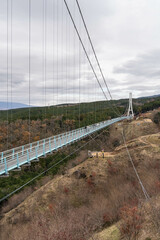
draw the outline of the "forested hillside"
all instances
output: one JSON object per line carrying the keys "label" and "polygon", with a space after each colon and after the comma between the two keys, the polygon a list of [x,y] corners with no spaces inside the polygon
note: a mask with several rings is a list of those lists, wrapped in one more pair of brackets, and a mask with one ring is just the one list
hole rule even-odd
{"label": "forested hillside", "polygon": [[[29,108],[19,109],[15,109],[7,111],[0,111],[0,151],[1,151],[22,145],[27,144],[30,138],[31,142],[36,141],[60,133],[88,125],[108,119],[116,117],[123,114],[126,110],[128,106],[128,99],[120,99],[122,100],[110,101],[106,101],[86,103],[67,105],[63,105],[47,107],[36,107],[30,109],[30,120],[29,117]],[[152,110],[160,106],[160,98],[158,97],[156,98],[142,98],[133,100],[134,106],[134,113],[136,114],[143,113],[147,111]],[[114,109],[116,105],[117,109]]]}

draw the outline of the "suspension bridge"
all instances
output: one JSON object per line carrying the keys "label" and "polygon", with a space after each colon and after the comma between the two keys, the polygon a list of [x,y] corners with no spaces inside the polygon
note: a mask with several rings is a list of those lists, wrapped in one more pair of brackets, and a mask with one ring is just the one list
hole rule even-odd
{"label": "suspension bridge", "polygon": [[[6,68],[2,65],[1,68],[6,69],[6,81],[3,91],[6,92],[7,107],[6,114],[6,119],[7,123],[12,122],[12,106],[9,113],[9,99],[12,105],[13,97],[21,95],[21,101],[27,94],[28,98],[28,126],[29,136],[28,143],[18,147],[16,147],[0,152],[0,176],[8,176],[10,170],[21,170],[21,166],[25,164],[29,165],[34,161],[38,161],[40,157],[45,157],[46,155],[82,139],[117,122],[133,118],[132,96],[130,93],[129,102],[129,107],[126,115],[120,115],[117,108],[111,104],[111,109],[119,116],[109,120],[105,119],[97,123],[95,116],[95,122],[91,124],[55,135],[36,141],[31,142],[31,101],[33,96],[38,99],[42,97],[44,101],[42,105],[46,108],[47,104],[52,105],[77,103],[80,107],[81,102],[86,102],[107,101],[109,97],[113,100],[92,41],[78,0],[73,1],[73,9],[66,0],[54,0],[50,1],[46,0],[42,0],[41,12],[42,14],[42,64],[36,67],[42,70],[42,80],[39,84],[35,71],[32,75],[32,63],[34,56],[32,58],[32,50],[36,49],[37,40],[34,44],[32,40],[35,36],[32,20],[33,8],[31,0],[26,0],[28,9],[27,11],[28,17],[28,33],[27,38],[28,64],[27,66],[28,72],[23,79],[28,79],[27,85],[17,93],[18,90],[13,87],[15,81],[13,67],[13,50],[14,46],[13,41],[13,4],[12,0],[7,0],[3,10],[6,11]],[[49,5],[52,1],[52,35],[50,32],[50,21],[48,26],[47,24],[49,20],[46,13],[51,14]],[[50,60],[51,48],[53,53],[52,65],[53,67],[52,72],[47,64]],[[7,147],[9,142],[10,130],[7,126]],[[32,85],[41,88],[41,92],[36,92],[35,87],[32,91]],[[73,65],[71,70],[70,63],[70,58],[73,54]],[[81,108],[79,108],[78,118],[80,123]],[[63,27],[60,30],[59,21]],[[46,118],[46,109],[44,112],[44,118]],[[77,24],[76,17],[80,18]],[[50,34],[52,37],[49,43]],[[36,94],[31,94],[34,90]],[[86,38],[88,42],[86,47]],[[98,109],[94,109],[96,113]],[[85,39],[83,36],[85,33]],[[52,48],[50,44],[52,42]],[[11,118],[9,114],[11,112]]]}
{"label": "suspension bridge", "polygon": [[0,153],[1,158],[0,169],[0,175],[4,174],[8,175],[8,171],[15,169],[20,169],[20,166],[26,164],[30,164],[30,162],[34,160],[38,160],[38,158],[44,156],[44,157],[49,153],[50,153],[70,144],[74,143],[74,142],[86,137],[93,133],[102,129],[110,125],[123,120],[126,119],[131,119],[131,116],[122,116],[124,117],[115,118],[111,120],[105,121],[91,125],[71,131],[67,132],[39,141],[25,145]]}

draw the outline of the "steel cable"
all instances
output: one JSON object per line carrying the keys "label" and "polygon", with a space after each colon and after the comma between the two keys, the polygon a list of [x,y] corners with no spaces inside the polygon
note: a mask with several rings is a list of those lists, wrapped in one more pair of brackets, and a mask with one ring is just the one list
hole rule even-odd
{"label": "steel cable", "polygon": [[95,71],[90,59],[87,52],[82,40],[78,30],[76,26],[75,22],[73,18],[67,3],[66,0],[63,0],[64,2],[70,17],[76,32],[78,36],[80,42],[87,58],[92,70],[95,77],[100,87],[105,98],[108,100],[108,99],[105,92],[104,93],[103,87],[102,87],[100,82]]}
{"label": "steel cable", "polygon": [[[85,20],[83,14],[79,3],[78,0],[76,0],[76,1],[79,11],[81,17],[86,31],[88,38],[92,48],[95,58],[101,74],[103,80],[108,92],[111,99],[112,101],[113,99],[111,93],[108,86],[105,78],[101,67],[100,64],[100,63],[97,56],[95,49],[93,45],[93,43],[90,36]],[[118,112],[118,114],[116,113],[118,116],[121,115],[118,109],[116,107],[116,109]]]}
{"label": "steel cable", "polygon": [[127,146],[125,137],[124,132],[124,128],[122,131],[122,136],[125,148],[126,148],[126,153],[127,151],[128,156],[133,168],[137,178],[142,190],[144,195],[147,201],[148,200],[150,199],[149,195],[146,190],[143,184],[137,171],[132,158]]}
{"label": "steel cable", "polygon": [[30,97],[31,93],[31,0],[29,0],[28,4],[29,8],[28,10],[29,18],[29,34],[28,45],[29,43],[28,48],[28,52],[29,50],[28,54],[29,58],[28,67],[29,77],[28,75],[29,86],[28,84],[29,97],[28,102],[29,100],[29,120],[28,124],[29,128],[29,144],[31,141],[31,110],[30,106],[31,96]]}
{"label": "steel cable", "polygon": [[73,151],[65,157],[56,163],[51,166],[47,169],[43,171],[33,178],[18,188],[13,191],[2,198],[0,199],[0,203],[2,202],[11,196],[15,193],[17,192],[26,186],[30,183],[37,179],[39,177],[46,173],[54,167],[61,163],[62,162],[66,159],[71,156],[75,153],[79,151],[80,149],[84,147],[89,143],[95,139],[102,134],[105,130],[103,131],[99,134],[98,134],[93,138],[91,140],[87,141],[88,142],[84,144],[75,150]]}

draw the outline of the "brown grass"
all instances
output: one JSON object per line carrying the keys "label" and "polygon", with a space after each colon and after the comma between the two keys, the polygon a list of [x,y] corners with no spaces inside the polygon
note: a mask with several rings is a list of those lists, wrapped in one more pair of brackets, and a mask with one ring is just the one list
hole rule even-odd
{"label": "brown grass", "polygon": [[[53,180],[34,193],[15,209],[8,213],[1,221],[1,239],[22,239],[26,240],[33,239],[37,240],[41,239],[74,240],[86,240],[92,237],[94,232],[99,231],[119,221],[122,217],[121,213],[123,208],[128,205],[128,209],[138,209],[139,204],[143,202],[144,197],[130,162],[123,146],[119,146],[112,155],[112,159],[109,155],[104,158],[93,158],[83,162],[85,152],[75,160],[83,161],[79,165],[71,169],[67,169],[65,176],[58,176]],[[144,184],[150,196],[154,198],[160,193],[160,176],[159,172],[160,168],[159,161],[160,154],[157,150],[157,146],[152,146],[147,139],[147,135],[145,141],[138,140],[127,142],[136,167]],[[155,210],[148,212],[150,217],[148,220],[150,223],[152,218],[155,226],[155,233],[159,228],[159,215],[154,219],[151,213],[158,211],[159,206],[154,203]],[[137,240],[143,234],[140,232],[136,236]],[[78,175],[74,173],[78,170]],[[147,231],[144,226],[143,230]]]}

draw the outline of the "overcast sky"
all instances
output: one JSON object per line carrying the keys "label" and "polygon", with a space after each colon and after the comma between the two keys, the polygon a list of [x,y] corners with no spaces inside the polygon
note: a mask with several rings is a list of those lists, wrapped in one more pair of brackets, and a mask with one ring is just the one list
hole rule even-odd
{"label": "overcast sky", "polygon": [[[79,0],[80,5],[83,13],[98,57],[111,92],[114,99],[123,98],[127,98],[129,93],[132,92],[134,97],[148,96],[149,95],[160,94],[160,9],[160,0]],[[44,38],[43,11],[43,0],[31,0],[31,77],[31,105],[49,105],[67,102],[90,101],[99,100],[104,98],[84,54],[83,50],[79,43],[65,7],[63,0],[46,0],[46,38]],[[28,48],[28,4],[29,0],[12,0],[12,73],[11,70],[11,0],[9,0],[8,33],[8,101],[11,101],[11,85],[12,87],[12,100],[16,102],[29,103]],[[7,0],[0,0],[0,101],[7,101],[7,5]],[[88,53],[91,59],[103,87],[104,85],[99,73],[80,18],[78,12],[75,0],[68,0],[68,3]],[[44,55],[46,51],[46,77],[44,73]],[[46,99],[45,94],[44,86],[46,86]],[[46,41],[46,50],[43,46]]]}

